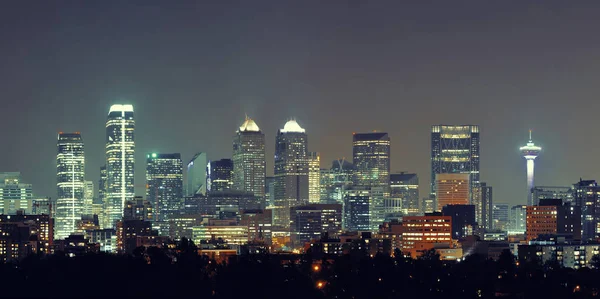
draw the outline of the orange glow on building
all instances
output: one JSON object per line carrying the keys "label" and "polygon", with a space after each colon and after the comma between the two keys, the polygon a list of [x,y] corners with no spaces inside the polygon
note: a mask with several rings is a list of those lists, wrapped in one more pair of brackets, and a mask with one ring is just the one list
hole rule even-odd
{"label": "orange glow on building", "polygon": [[417,257],[424,251],[434,248],[452,248],[452,225],[450,216],[432,215],[426,216],[404,216],[400,227],[401,239],[401,246],[402,250],[405,254],[409,254],[413,257]]}
{"label": "orange glow on building", "polygon": [[437,210],[441,211],[444,206],[449,205],[468,205],[470,194],[469,174],[456,173],[448,174],[436,174],[437,202]]}
{"label": "orange glow on building", "polygon": [[557,206],[527,206],[526,211],[526,237],[527,241],[537,239],[541,235],[553,235],[557,234],[558,230],[557,221],[557,216],[558,212]]}

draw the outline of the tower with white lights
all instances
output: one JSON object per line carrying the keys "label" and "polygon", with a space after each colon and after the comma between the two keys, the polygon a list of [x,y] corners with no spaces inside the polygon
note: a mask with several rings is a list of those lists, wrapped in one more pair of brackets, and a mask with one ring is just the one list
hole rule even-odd
{"label": "tower with white lights", "polygon": [[533,201],[533,196],[532,192],[534,185],[534,160],[538,157],[540,152],[541,152],[542,148],[538,146],[535,146],[532,140],[531,135],[531,129],[529,132],[529,140],[526,146],[520,147],[520,151],[526,160],[527,172],[527,189],[528,193],[527,198],[527,205],[531,206],[535,204]]}

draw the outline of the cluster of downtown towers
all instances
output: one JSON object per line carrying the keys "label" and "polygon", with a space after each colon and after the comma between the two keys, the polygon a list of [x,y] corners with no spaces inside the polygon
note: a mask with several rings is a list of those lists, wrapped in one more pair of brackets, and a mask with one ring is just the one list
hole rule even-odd
{"label": "cluster of downtown towers", "polygon": [[[309,204],[338,203],[344,205],[344,229],[351,231],[375,230],[390,217],[436,211],[445,204],[474,204],[476,209],[477,221],[485,226],[487,211],[491,206],[491,188],[479,180],[479,127],[470,125],[453,126],[437,125],[432,127],[431,170],[431,193],[421,201],[418,192],[418,178],[416,174],[390,173],[390,138],[385,132],[353,133],[353,163],[342,160],[335,161],[330,169],[321,169],[319,153],[308,151],[307,132],[294,120],[290,120],[277,132],[274,162],[274,178],[266,177],[265,135],[254,121],[247,117],[234,135],[232,159],[209,161],[204,153],[196,154],[187,165],[187,182],[183,178],[184,166],[180,154],[151,153],[147,155],[146,181],[143,185],[134,183],[135,123],[133,105],[112,105],[109,111],[106,123],[106,165],[101,168],[97,199],[91,200],[84,194],[94,185],[86,181],[84,175],[85,162],[83,138],[79,132],[69,133],[60,132],[58,136],[57,173],[58,196],[54,204],[55,239],[64,239],[77,230],[77,222],[85,215],[97,214],[102,228],[115,228],[117,222],[122,219],[125,203],[135,197],[134,187],[145,187],[147,200],[153,205],[153,220],[160,224],[183,210],[185,196],[230,190],[251,193],[260,201],[263,208],[272,209],[273,226],[290,230],[290,208]],[[458,186],[443,199],[436,192],[440,183],[467,187],[467,202],[454,202],[453,198],[461,198]]]}

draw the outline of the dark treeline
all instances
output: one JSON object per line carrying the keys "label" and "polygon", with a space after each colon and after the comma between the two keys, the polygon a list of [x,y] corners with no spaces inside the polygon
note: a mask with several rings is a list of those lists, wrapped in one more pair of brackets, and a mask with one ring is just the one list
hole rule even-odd
{"label": "dark treeline", "polygon": [[1,264],[2,297],[86,298],[101,297],[188,298],[419,298],[549,298],[586,298],[596,296],[600,287],[600,271],[586,268],[578,270],[562,268],[557,264],[517,263],[508,251],[503,253],[498,261],[487,260],[477,256],[471,256],[460,262],[442,262],[434,251],[428,252],[418,259],[405,258],[398,254],[394,257],[379,255],[371,258],[358,254],[321,258],[316,258],[310,255],[255,255],[239,256],[227,263],[217,263],[197,254],[192,243],[180,244],[176,249],[166,250],[154,247],[136,250],[133,255],[90,254],[71,258],[60,254],[45,257],[31,256],[18,263]]}

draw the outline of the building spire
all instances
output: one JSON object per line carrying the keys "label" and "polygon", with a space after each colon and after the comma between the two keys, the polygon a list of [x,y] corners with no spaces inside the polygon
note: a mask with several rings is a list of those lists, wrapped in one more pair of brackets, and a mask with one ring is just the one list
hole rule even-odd
{"label": "building spire", "polygon": [[529,133],[529,139],[531,143],[532,140],[532,131],[530,128]]}

